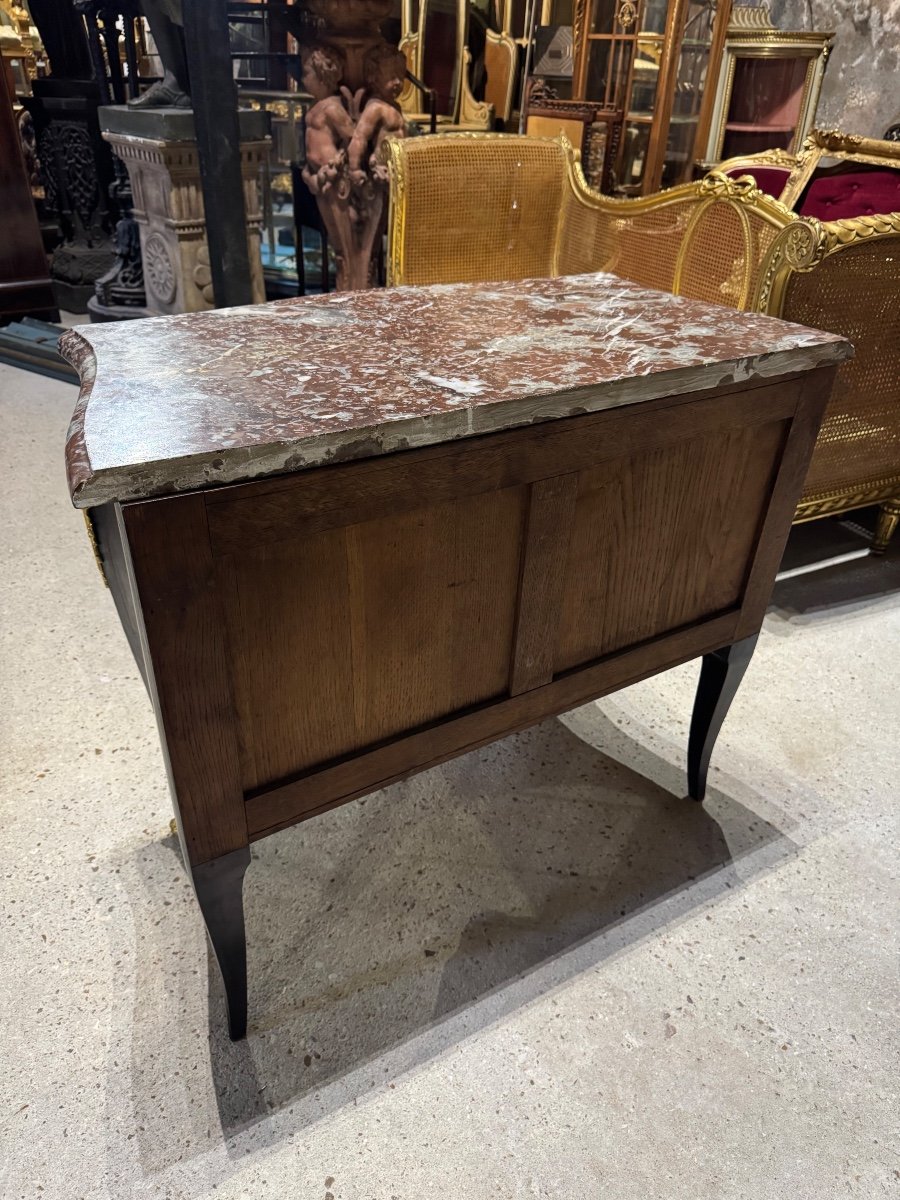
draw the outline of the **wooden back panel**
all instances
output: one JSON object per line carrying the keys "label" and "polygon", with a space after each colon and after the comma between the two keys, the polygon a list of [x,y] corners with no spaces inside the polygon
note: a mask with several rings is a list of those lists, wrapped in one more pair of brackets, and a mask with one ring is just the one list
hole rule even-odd
{"label": "wooden back panel", "polygon": [[577,502],[565,570],[564,600],[556,641],[556,670],[569,669],[739,604],[787,430],[787,422],[775,420],[760,426],[722,431],[610,461],[580,473]]}
{"label": "wooden back panel", "polygon": [[[504,693],[513,638],[526,489],[520,486],[429,505],[425,489],[419,506],[403,512],[275,542],[229,559],[230,601],[226,608],[230,642],[235,648],[233,672],[236,701],[244,735],[244,786],[248,791]],[[280,698],[273,712],[271,697]]]}
{"label": "wooden back panel", "polygon": [[212,545],[223,545],[222,572],[235,698],[243,736],[243,785],[249,792],[479,705],[527,690],[607,654],[738,606],[787,430],[785,394],[771,387],[753,393],[758,424],[747,425],[746,398],[686,406],[697,416],[707,412],[712,431],[687,435],[682,407],[635,424],[637,413],[603,413],[503,436],[502,446],[493,437],[366,464],[329,468],[270,485],[264,510],[253,484],[208,496]]}
{"label": "wooden back panel", "polygon": [[[135,593],[143,606],[150,677],[157,666],[158,705],[192,862],[199,862],[314,813],[670,665],[727,644],[758,630],[834,371],[824,370],[762,386],[725,386],[700,398],[673,398],[279,478],[124,506],[122,524],[134,562]],[[224,753],[229,761],[229,794],[216,799],[210,790]],[[204,772],[203,755],[216,757],[216,771]]]}

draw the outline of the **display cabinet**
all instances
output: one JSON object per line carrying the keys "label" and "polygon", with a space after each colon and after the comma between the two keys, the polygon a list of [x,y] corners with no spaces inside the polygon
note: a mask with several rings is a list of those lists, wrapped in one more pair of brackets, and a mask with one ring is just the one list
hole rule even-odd
{"label": "display cabinet", "polygon": [[[487,25],[484,14],[466,0],[403,0],[401,49],[405,54],[409,70],[434,92],[437,124],[443,129],[484,130],[492,128],[495,118],[508,121],[512,108],[517,52],[515,41],[507,33],[494,31]],[[422,97],[409,81],[399,99],[400,107],[410,120],[424,122],[427,116],[421,111]],[[477,77],[473,80],[473,58]],[[475,91],[485,98],[476,98]]]}
{"label": "display cabinet", "polygon": [[527,91],[525,132],[534,136],[565,136],[581,154],[581,164],[588,182],[595,190],[610,191],[615,183],[614,168],[621,134],[622,110],[607,102],[605,95],[591,100],[573,98],[573,91],[577,90],[574,27],[577,5],[571,0],[534,0],[540,24],[537,29],[531,63],[532,71]]}
{"label": "display cabinet", "polygon": [[705,142],[714,91],[731,11],[731,0],[594,0],[574,7],[575,74],[573,94],[576,99],[601,102],[608,110],[622,110],[622,136],[615,167],[615,191],[624,194],[646,194],[690,179],[697,146]]}
{"label": "display cabinet", "polygon": [[773,27],[767,6],[743,6],[734,8],[725,43],[723,63],[719,77],[706,146],[700,157],[706,167],[725,159],[777,148],[793,153],[797,152],[813,123],[822,81],[835,34],[828,32],[785,32]]}

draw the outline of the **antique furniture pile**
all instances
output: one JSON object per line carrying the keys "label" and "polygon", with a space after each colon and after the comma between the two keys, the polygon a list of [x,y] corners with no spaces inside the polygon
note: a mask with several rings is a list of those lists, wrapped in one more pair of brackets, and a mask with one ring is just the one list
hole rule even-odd
{"label": "antique furniture pile", "polygon": [[[573,66],[569,80],[550,78],[545,81],[553,88],[562,110],[571,105],[573,117],[580,106],[601,106],[615,138],[607,165],[608,189],[624,195],[648,194],[691,179],[696,158],[705,148],[727,29],[732,11],[731,0],[702,5],[686,0],[649,0],[645,2],[590,0],[573,6],[550,0],[544,6],[543,20],[551,24],[572,22]],[[546,113],[540,113],[540,122],[529,119],[528,132],[557,134],[560,128],[546,128]]]}
{"label": "antique furniture pile", "polygon": [[[424,83],[434,99],[435,119],[444,130],[488,130],[507,124],[512,113],[518,79],[519,47],[508,31],[511,13],[498,14],[501,29],[490,28],[480,7],[461,0],[403,0],[401,7],[401,37],[399,45],[413,78]],[[427,125],[431,113],[423,110],[423,92],[409,79],[399,97],[399,104],[407,119]],[[473,48],[477,48],[480,65],[484,73],[481,99],[476,99],[472,91]]]}
{"label": "antique furniture pile", "polygon": [[740,309],[764,313],[844,335],[856,346],[856,357],[841,368],[796,514],[801,521],[877,503],[882,506],[873,550],[884,550],[900,516],[900,212],[829,221],[798,217],[788,207],[762,192],[749,177],[735,179],[714,172],[702,180],[637,200],[600,196],[586,185],[576,154],[563,140],[483,136],[426,138],[389,145],[392,186],[389,226],[389,279],[394,285],[524,278],[603,270],[643,285]]}
{"label": "antique furniture pile", "polygon": [[571,21],[572,55],[568,78],[543,73],[540,63],[535,65],[538,105],[529,104],[527,132],[541,137],[565,132],[587,160],[591,142],[576,135],[579,119],[597,137],[604,128],[592,113],[600,113],[609,131],[604,168],[598,176],[587,172],[591,184],[616,195],[645,195],[688,181],[723,158],[776,147],[791,153],[800,145],[812,123],[834,35],[830,32],[784,30],[774,27],[767,5],[694,3],[690,0],[647,0],[643,4],[589,0],[573,7],[558,0],[545,0],[543,22]]}
{"label": "antique furniture pile", "polygon": [[83,382],[66,449],[71,498],[89,514],[101,563],[157,712],[184,855],[226,985],[231,1036],[244,1036],[247,1020],[247,976],[242,884],[252,841],[688,659],[705,655],[688,746],[688,791],[701,800],[713,743],[754,647],[837,366],[852,352],[845,339],[770,318],[662,294],[606,273],[500,284],[356,292],[72,330],[62,341]]}

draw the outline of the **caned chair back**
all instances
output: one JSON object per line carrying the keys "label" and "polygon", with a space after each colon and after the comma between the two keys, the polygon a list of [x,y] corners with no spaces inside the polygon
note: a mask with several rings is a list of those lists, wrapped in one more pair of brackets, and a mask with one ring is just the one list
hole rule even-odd
{"label": "caned chair back", "polygon": [[679,245],[672,288],[673,293],[742,310],[752,305],[762,261],[778,235],[794,218],[790,212],[758,189],[750,177],[735,180],[714,172],[696,184],[698,199]]}
{"label": "caned chair back", "polygon": [[642,199],[618,199],[598,194],[586,185],[577,154],[565,139],[463,133],[398,140],[387,145],[391,193],[389,225],[389,283],[396,285],[506,280],[606,270],[645,286],[745,309],[754,293],[759,265],[778,232],[792,216],[747,180],[732,180],[717,175]]}
{"label": "caned chair back", "polygon": [[566,148],[557,140],[515,136],[457,133],[389,141],[387,150],[391,189],[389,223],[389,283],[393,285],[496,281],[550,276],[554,271],[556,237],[566,178]]}
{"label": "caned chair back", "polygon": [[750,179],[732,180],[714,173],[699,182],[687,184],[645,198],[621,200],[597,194],[586,186],[576,159],[569,160],[570,183],[561,223],[557,269],[560,274],[607,270],[642,285],[739,309],[746,309],[753,299],[761,261],[779,233],[793,218],[780,204],[761,194]]}
{"label": "caned chair back", "polygon": [[560,275],[597,271],[608,271],[647,287],[672,291],[680,243],[696,205],[697,198],[693,185],[678,187],[649,203],[644,200],[619,200],[598,194],[587,187],[578,164],[573,160],[569,165],[569,186],[566,191],[562,215],[556,268]]}

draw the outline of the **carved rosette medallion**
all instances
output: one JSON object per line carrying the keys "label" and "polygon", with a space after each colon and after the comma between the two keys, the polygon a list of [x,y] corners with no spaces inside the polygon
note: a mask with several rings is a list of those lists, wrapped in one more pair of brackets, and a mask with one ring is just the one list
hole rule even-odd
{"label": "carved rosette medallion", "polygon": [[160,234],[153,232],[146,238],[142,252],[145,277],[155,298],[161,303],[168,304],[175,299],[177,281],[168,246]]}
{"label": "carved rosette medallion", "polygon": [[826,246],[821,227],[800,219],[796,224],[789,227],[784,242],[784,256],[788,264],[796,270],[808,270],[822,259]]}

